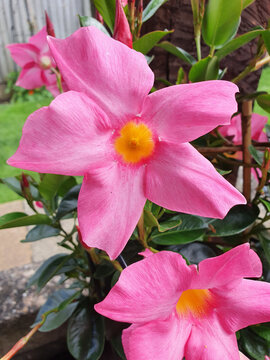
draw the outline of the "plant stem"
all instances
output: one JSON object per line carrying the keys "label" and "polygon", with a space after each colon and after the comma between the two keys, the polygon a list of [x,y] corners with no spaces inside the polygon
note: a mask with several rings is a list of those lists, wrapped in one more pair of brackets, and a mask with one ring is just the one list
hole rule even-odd
{"label": "plant stem", "polygon": [[196,35],[195,38],[196,47],[197,51],[197,56],[199,62],[201,59],[201,44],[200,37],[200,33]]}

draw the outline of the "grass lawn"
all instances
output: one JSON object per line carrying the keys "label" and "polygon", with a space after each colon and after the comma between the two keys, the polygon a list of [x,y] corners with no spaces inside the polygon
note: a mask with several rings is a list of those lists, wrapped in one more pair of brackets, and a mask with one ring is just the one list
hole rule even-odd
{"label": "grass lawn", "polygon": [[[22,128],[26,119],[30,114],[36,110],[41,107],[49,104],[51,100],[47,98],[43,98],[45,99],[38,102],[39,103],[30,102],[7,104],[0,105],[0,174],[0,178],[2,178],[19,175],[22,171],[20,169],[14,168],[6,164],[6,160],[14,153],[18,146],[22,131]],[[20,197],[13,192],[4,185],[0,183],[0,203],[1,203],[18,199]]]}

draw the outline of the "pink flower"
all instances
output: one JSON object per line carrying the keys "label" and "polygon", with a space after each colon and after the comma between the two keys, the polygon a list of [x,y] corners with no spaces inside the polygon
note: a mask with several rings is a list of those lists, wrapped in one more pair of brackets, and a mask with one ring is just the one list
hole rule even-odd
{"label": "pink flower", "polygon": [[[232,138],[232,142],[237,145],[242,144],[242,134],[241,121],[241,117],[242,116],[238,115],[234,117],[233,117],[230,125],[226,125],[222,126],[218,129],[221,135],[225,137]],[[260,142],[266,142],[268,141],[266,133],[263,132],[263,129],[269,119],[265,116],[262,116],[256,113],[252,114],[251,125],[251,136],[253,140]]]}
{"label": "pink flower", "polygon": [[34,89],[45,85],[50,90],[51,87],[56,87],[56,77],[49,68],[55,67],[55,63],[50,52],[47,41],[47,36],[46,25],[39,32],[30,38],[28,43],[23,43],[9,44],[7,46],[13,59],[22,69],[18,79],[15,85],[28,89]]}
{"label": "pink flower", "polygon": [[129,24],[122,6],[121,0],[116,0],[116,12],[114,30],[113,38],[125,44],[129,47],[131,48],[133,47],[132,40],[132,35],[130,29]]}
{"label": "pink flower", "polygon": [[187,266],[185,260],[177,253],[164,251],[147,257],[143,260],[131,265],[122,272],[118,281],[103,301],[95,305],[96,311],[105,316],[117,321],[132,323],[130,327],[123,331],[122,340],[127,360],[180,360],[185,356],[185,360],[239,360],[240,356],[238,350],[235,332],[247,326],[270,320],[270,284],[265,282],[242,279],[246,277],[260,277],[262,273],[261,263],[255,252],[250,249],[248,244],[243,244],[220,256],[203,260],[197,267],[193,265]]}
{"label": "pink flower", "polygon": [[26,122],[18,151],[7,161],[10,165],[39,172],[69,175],[85,175],[78,201],[78,217],[83,239],[87,246],[94,247],[105,250],[111,258],[117,257],[125,246],[139,219],[145,203],[146,198],[168,209],[210,217],[223,218],[231,207],[239,203],[245,203],[244,197],[216,171],[212,164],[194,149],[188,142],[210,131],[218,125],[229,123],[231,114],[236,110],[235,93],[238,89],[234,84],[224,81],[213,81],[173,86],[148,94],[153,85],[154,76],[143,55],[104,34],[94,27],[83,27],[65,40],[50,38],[49,42],[52,53],[69,89],[75,90],[61,94],[47,107],[42,108],[30,115]]}

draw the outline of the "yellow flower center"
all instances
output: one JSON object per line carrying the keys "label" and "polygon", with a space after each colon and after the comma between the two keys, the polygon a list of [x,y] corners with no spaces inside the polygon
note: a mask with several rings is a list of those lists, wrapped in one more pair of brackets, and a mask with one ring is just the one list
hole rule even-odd
{"label": "yellow flower center", "polygon": [[131,121],[124,125],[120,131],[120,134],[115,140],[114,146],[117,153],[122,156],[123,160],[127,163],[135,164],[148,157],[153,153],[154,147],[154,143],[151,130],[143,123],[136,123],[133,121]]}
{"label": "yellow flower center", "polygon": [[192,315],[195,318],[201,318],[205,316],[209,311],[211,307],[212,300],[212,295],[209,290],[205,289],[195,289],[193,290],[189,290],[183,291],[176,305],[176,309],[179,315],[184,317]]}

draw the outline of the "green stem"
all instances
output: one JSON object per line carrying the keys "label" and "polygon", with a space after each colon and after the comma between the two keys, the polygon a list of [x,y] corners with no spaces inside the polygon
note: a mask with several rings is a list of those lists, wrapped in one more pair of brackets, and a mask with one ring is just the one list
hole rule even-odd
{"label": "green stem", "polygon": [[215,46],[211,46],[209,54],[209,56],[213,57],[214,55],[215,50]]}
{"label": "green stem", "polygon": [[199,62],[201,59],[201,44],[200,37],[200,33],[198,33],[195,37],[196,48],[197,50],[197,56]]}

